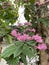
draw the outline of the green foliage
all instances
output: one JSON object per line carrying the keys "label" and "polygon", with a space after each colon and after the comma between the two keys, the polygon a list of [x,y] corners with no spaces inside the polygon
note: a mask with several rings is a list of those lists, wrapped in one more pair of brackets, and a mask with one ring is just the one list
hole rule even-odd
{"label": "green foliage", "polygon": [[[16,20],[18,16],[17,11],[18,13],[18,8],[14,8],[14,5],[9,1],[4,1],[2,2],[1,0],[0,3],[3,5],[0,5],[1,9],[0,7],[0,19],[5,20],[5,22],[12,23],[14,23]],[[8,5],[8,3],[9,3],[9,4]]]}
{"label": "green foliage", "polygon": [[23,65],[27,65],[26,57],[27,56],[22,53],[20,56],[21,56],[21,61],[25,64]]}
{"label": "green foliage", "polygon": [[42,22],[44,25],[49,26],[49,18],[48,17],[46,18],[40,18],[39,17],[38,22]]}
{"label": "green foliage", "polygon": [[23,54],[28,56],[29,58],[34,57],[36,52],[34,48],[33,50],[33,46],[32,48],[28,46],[25,44],[23,48]]}
{"label": "green foliage", "polygon": [[23,43],[21,46],[21,43],[18,47],[17,45],[17,48],[14,53],[14,57],[15,57],[19,56],[22,52],[23,48]]}
{"label": "green foliage", "polygon": [[30,0],[30,3],[33,4],[35,3],[35,0]]}
{"label": "green foliage", "polygon": [[5,38],[5,41],[6,39],[8,43],[11,44],[13,43],[12,36],[11,35],[7,35]]}
{"label": "green foliage", "polygon": [[5,57],[10,57],[14,52],[16,50],[16,46],[14,45],[12,45],[9,47],[3,52],[2,57],[7,58]]}
{"label": "green foliage", "polygon": [[[47,4],[41,5],[41,6],[35,5],[36,4],[30,3],[25,5],[25,16],[28,21],[32,22],[33,27],[35,27],[36,29],[38,23],[40,22],[43,23],[44,25],[49,26],[49,20],[48,17],[49,17],[49,13],[48,12],[49,12],[49,9],[47,7],[48,6],[48,3]],[[32,0],[31,0],[32,1]],[[34,0],[33,1],[34,1]]]}
{"label": "green foliage", "polygon": [[[31,52],[33,54],[33,52],[32,51],[35,51],[33,50],[33,46],[35,46],[35,43],[34,42],[27,42],[27,43],[23,43],[23,42],[16,41],[15,44],[10,45],[7,49],[5,49],[5,51],[2,53],[2,57],[6,58],[6,57],[10,57],[11,55],[14,54],[14,57],[16,57],[19,56],[21,53],[24,53],[25,55],[28,55],[29,52]],[[32,47],[30,47],[32,45]],[[26,49],[27,48],[27,49]],[[24,52],[25,52],[25,53]]]}
{"label": "green foliage", "polygon": [[18,57],[14,58],[13,57],[13,56],[8,57],[10,58],[6,58],[8,64],[11,65],[18,65],[19,63],[19,58]]}
{"label": "green foliage", "polygon": [[[7,59],[7,60],[10,65],[12,64],[13,65],[16,60],[17,60],[16,57],[18,57],[19,58],[20,57],[23,63],[26,65],[27,65],[27,62],[26,62],[26,56],[28,56],[30,58],[35,56],[36,50],[32,47],[35,46],[35,42],[32,41],[32,42],[27,42],[27,43],[25,42],[24,44],[23,42],[16,41],[15,44],[12,45],[10,46],[7,49],[5,49],[5,51],[2,53],[2,55],[1,55],[3,58],[10,58],[11,55],[13,55],[13,59],[11,58],[11,59]],[[32,45],[32,46],[31,45]],[[12,59],[12,60],[11,60]],[[13,63],[12,62],[13,62]]]}
{"label": "green foliage", "polygon": [[7,48],[2,54],[2,57],[7,58],[5,57],[10,57],[13,53],[14,57],[16,57],[21,54],[22,50],[23,44],[21,44],[17,46],[16,45],[12,45]]}

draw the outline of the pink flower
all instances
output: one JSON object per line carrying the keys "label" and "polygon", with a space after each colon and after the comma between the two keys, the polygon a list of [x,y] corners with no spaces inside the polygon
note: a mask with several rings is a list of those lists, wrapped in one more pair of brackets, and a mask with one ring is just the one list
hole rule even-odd
{"label": "pink flower", "polygon": [[11,35],[16,37],[16,30],[15,29],[11,31]]}
{"label": "pink flower", "polygon": [[19,41],[23,41],[24,39],[23,40],[22,36],[18,36],[17,39]]}
{"label": "pink flower", "polygon": [[30,32],[33,32],[37,31],[33,28],[34,29],[29,29]]}
{"label": "pink flower", "polygon": [[32,40],[32,37],[26,34],[22,34],[24,35],[17,36],[17,40],[21,41],[25,41],[28,40],[28,41]]}
{"label": "pink flower", "polygon": [[18,32],[16,35],[16,37],[22,36],[20,35],[22,34]]}
{"label": "pink flower", "polygon": [[24,34],[19,36],[18,35],[17,40],[22,41],[26,41],[28,37],[28,35],[26,34]]}
{"label": "pink flower", "polygon": [[43,44],[38,44],[38,46],[36,46],[36,49],[42,50],[46,50],[47,48],[46,44],[42,43]]}
{"label": "pink flower", "polygon": [[34,40],[39,43],[42,43],[43,41],[42,37],[37,34],[32,36],[32,40]]}
{"label": "pink flower", "polygon": [[32,23],[30,22],[26,22],[25,25],[33,26],[32,25]]}
{"label": "pink flower", "polygon": [[32,40],[32,38],[33,37],[29,36],[27,38],[28,41]]}

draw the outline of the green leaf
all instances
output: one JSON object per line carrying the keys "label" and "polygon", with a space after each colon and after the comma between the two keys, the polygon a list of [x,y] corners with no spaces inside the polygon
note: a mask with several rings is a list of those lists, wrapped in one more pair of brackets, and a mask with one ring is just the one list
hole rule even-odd
{"label": "green leaf", "polygon": [[24,64],[25,65],[27,65],[26,56],[23,54],[21,54],[21,59]]}
{"label": "green leaf", "polygon": [[24,42],[18,41],[16,41],[15,44],[17,46],[19,46],[24,44]]}
{"label": "green leaf", "polygon": [[45,19],[43,23],[47,26],[49,26],[49,19]]}
{"label": "green leaf", "polygon": [[[13,53],[14,57],[14,58],[21,54],[21,53],[23,49],[23,44],[20,43],[20,45],[12,45],[10,46],[6,49],[5,50],[2,54],[2,55],[3,58],[10,57]],[[17,44],[18,44],[18,43],[17,42]]]}
{"label": "green leaf", "polygon": [[30,0],[30,2],[34,4],[35,0]]}
{"label": "green leaf", "polygon": [[20,44],[14,52],[14,58],[21,54],[21,53],[23,49],[23,43],[21,46]]}
{"label": "green leaf", "polygon": [[18,65],[19,61],[19,57],[13,58],[13,56],[8,57],[10,58],[6,58],[7,63],[10,65]]}
{"label": "green leaf", "polygon": [[36,42],[34,41],[27,41],[26,44],[28,44],[34,47],[36,44]]}
{"label": "green leaf", "polygon": [[29,58],[34,57],[34,56],[36,52],[36,50],[30,47],[25,44],[23,48],[23,54],[28,56]]}
{"label": "green leaf", "polygon": [[11,44],[12,42],[13,44],[12,37],[11,35],[7,35],[6,38],[7,42]]}
{"label": "green leaf", "polygon": [[16,49],[16,46],[14,45],[12,45],[7,48],[5,50],[1,55],[3,58],[9,57],[13,54]]}
{"label": "green leaf", "polygon": [[47,26],[49,26],[49,18],[40,18],[39,17],[38,22],[41,22]]}

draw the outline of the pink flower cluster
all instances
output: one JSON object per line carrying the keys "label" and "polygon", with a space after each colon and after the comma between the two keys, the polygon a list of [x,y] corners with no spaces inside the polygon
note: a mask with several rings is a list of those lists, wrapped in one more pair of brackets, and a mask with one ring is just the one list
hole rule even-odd
{"label": "pink flower cluster", "polygon": [[43,41],[42,37],[38,34],[31,36],[30,36],[27,34],[22,34],[18,32],[18,34],[16,30],[12,30],[14,31],[11,31],[11,35],[15,37],[18,41],[29,41],[34,40],[38,43],[39,43],[37,47],[36,45],[36,49],[43,50],[47,49],[46,43],[45,45],[43,42]]}
{"label": "pink flower cluster", "polygon": [[22,34],[18,32],[17,34],[16,30],[13,30],[11,33],[12,36],[16,37],[18,41],[22,41],[31,40],[31,36],[30,36],[26,34],[20,35]]}
{"label": "pink flower cluster", "polygon": [[28,36],[29,35],[24,34],[19,36],[18,35],[17,40],[22,41],[26,41],[26,40]]}
{"label": "pink flower cluster", "polygon": [[34,36],[33,34],[32,39],[39,43],[42,43],[43,41],[42,37],[37,34],[35,35]]}
{"label": "pink flower cluster", "polygon": [[40,44],[37,44],[39,45],[34,47],[37,49],[42,50],[46,50],[47,49],[47,45],[44,43]]}
{"label": "pink flower cluster", "polygon": [[42,37],[37,34],[32,36],[30,36],[27,34],[20,35],[22,34],[18,32],[17,34],[16,30],[13,30],[11,33],[11,35],[17,38],[17,40],[22,41],[30,40],[28,41],[33,40],[34,40],[39,43],[42,43],[43,41]]}

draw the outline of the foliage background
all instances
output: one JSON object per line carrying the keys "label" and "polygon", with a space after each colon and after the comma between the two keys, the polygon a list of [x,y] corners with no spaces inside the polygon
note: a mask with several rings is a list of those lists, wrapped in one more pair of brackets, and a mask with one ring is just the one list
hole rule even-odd
{"label": "foliage background", "polygon": [[[18,8],[20,5],[24,5],[25,7],[25,16],[28,21],[32,22],[32,26],[36,29],[36,33],[38,33],[45,39],[47,33],[47,29],[46,32],[45,30],[44,28],[49,26],[49,11],[47,7],[47,6],[49,3],[44,4],[39,6],[34,4],[36,2],[33,0],[29,0],[31,1],[27,0],[26,1],[24,0],[19,0],[21,1],[17,0],[19,1],[16,0],[13,5],[9,0],[3,0],[5,1],[1,0],[0,1],[0,41],[3,41],[3,37],[6,41],[7,40],[8,43],[14,43],[14,45],[12,45],[8,48],[7,48],[3,54],[1,56],[6,59],[9,64],[10,65],[16,65],[17,64],[18,65],[19,61],[19,60],[23,62],[24,62],[25,65],[27,65],[26,58],[26,54],[30,57],[34,57],[34,55],[36,52],[36,50],[35,49],[31,50],[29,50],[28,46],[25,45],[24,47],[25,51],[24,50],[22,54],[19,54],[22,52],[23,44],[25,43],[19,42],[15,40],[13,42],[13,38],[10,34],[11,30],[15,29],[16,28],[18,27],[14,26],[9,26],[9,24],[12,24],[17,20],[18,16]],[[37,44],[34,42],[28,42],[28,44],[31,43],[32,44],[33,43]],[[45,35],[44,30],[45,31],[46,33]],[[20,58],[21,55],[21,60]],[[18,42],[18,46],[17,44]],[[21,45],[19,44],[21,43]],[[21,31],[21,28],[20,29]]]}

